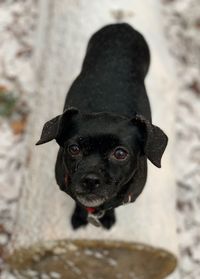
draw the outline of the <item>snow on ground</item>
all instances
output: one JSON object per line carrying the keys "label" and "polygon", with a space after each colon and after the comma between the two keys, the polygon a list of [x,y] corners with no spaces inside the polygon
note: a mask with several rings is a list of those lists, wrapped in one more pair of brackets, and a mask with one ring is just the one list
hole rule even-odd
{"label": "snow on ground", "polygon": [[17,202],[20,195],[20,189],[23,184],[23,178],[29,158],[26,146],[26,121],[30,110],[32,97],[34,92],[33,87],[32,64],[34,37],[34,33],[37,20],[36,0],[16,1],[9,1],[0,1],[0,36],[1,40],[0,49],[0,136],[0,188],[1,186],[0,196],[0,259],[3,252],[3,248],[8,242],[12,233],[12,230],[15,219]]}
{"label": "snow on ground", "polygon": [[[200,115],[200,24],[200,9],[199,0],[162,0],[166,34],[169,44],[169,48],[176,64],[177,70],[177,80],[179,87],[177,119],[176,131],[177,135],[174,157],[176,164],[177,192],[177,215],[180,250],[180,271],[182,279],[200,279],[200,158],[200,127],[199,123]],[[0,35],[1,39],[0,50],[0,115],[3,116],[0,120],[0,185],[1,189],[0,196],[0,256],[2,253],[2,249],[9,241],[15,219],[17,202],[20,196],[20,188],[23,184],[23,178],[29,158],[26,146],[26,121],[31,105],[31,101],[34,94],[32,70],[32,60],[34,48],[34,34],[37,18],[37,0],[15,1],[9,1],[0,1]]]}
{"label": "snow on ground", "polygon": [[179,87],[178,98],[178,106],[176,128],[177,137],[174,155],[174,159],[176,163],[177,195],[177,213],[179,240],[181,260],[180,261],[180,274],[182,279],[196,279],[200,278],[200,125],[199,121],[200,117],[200,9],[199,0],[163,0],[164,5],[163,9],[165,16],[165,28],[171,53],[175,59],[177,70],[177,82]]}

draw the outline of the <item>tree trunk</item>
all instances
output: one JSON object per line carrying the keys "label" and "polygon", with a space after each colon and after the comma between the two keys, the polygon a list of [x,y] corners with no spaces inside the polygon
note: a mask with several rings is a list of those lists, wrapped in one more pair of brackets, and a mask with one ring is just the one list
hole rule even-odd
{"label": "tree trunk", "polygon": [[[35,103],[29,125],[31,158],[29,168],[20,201],[15,231],[10,251],[13,253],[9,259],[12,271],[17,274],[18,278],[39,278],[43,272],[51,278],[56,274],[57,278],[112,278],[139,278],[158,279],[163,278],[175,269],[177,250],[175,215],[175,186],[171,158],[174,136],[174,113],[176,94],[176,89],[173,78],[173,71],[170,58],[167,51],[162,29],[159,1],[152,0],[146,1],[113,1],[66,0],[58,1],[39,0],[40,17],[37,34],[35,59],[36,91]],[[74,205],[73,201],[57,188],[54,176],[54,165],[58,147],[55,142],[38,147],[34,146],[40,135],[44,122],[61,113],[63,108],[66,93],[71,83],[79,72],[89,37],[97,30],[104,25],[119,21],[127,21],[145,36],[150,46],[152,57],[151,66],[146,83],[153,113],[153,123],[163,128],[169,138],[169,143],[162,162],[162,169],[157,169],[150,164],[147,184],[143,193],[134,204],[124,206],[117,208],[117,223],[109,232],[90,225],[86,228],[74,232],[70,225],[70,218]]]}

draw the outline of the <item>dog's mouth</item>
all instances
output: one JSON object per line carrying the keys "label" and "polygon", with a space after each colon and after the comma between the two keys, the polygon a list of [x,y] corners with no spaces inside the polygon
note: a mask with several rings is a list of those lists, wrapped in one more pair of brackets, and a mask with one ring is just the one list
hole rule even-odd
{"label": "dog's mouth", "polygon": [[106,200],[106,198],[102,197],[100,197],[94,194],[90,194],[84,195],[79,194],[78,196],[77,194],[77,200],[83,205],[87,207],[96,207],[102,205]]}

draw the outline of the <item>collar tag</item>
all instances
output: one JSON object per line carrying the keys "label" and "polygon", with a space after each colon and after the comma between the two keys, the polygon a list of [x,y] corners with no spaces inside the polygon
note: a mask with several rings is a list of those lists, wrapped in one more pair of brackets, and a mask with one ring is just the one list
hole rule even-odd
{"label": "collar tag", "polygon": [[102,225],[98,218],[98,217],[93,214],[89,213],[87,219],[89,223],[97,227],[101,227]]}
{"label": "collar tag", "polygon": [[88,215],[87,219],[89,223],[97,227],[102,227],[102,224],[99,219],[103,217],[105,213],[105,211],[103,210],[102,210],[98,211],[98,212],[94,214],[95,213],[90,213],[88,210]]}

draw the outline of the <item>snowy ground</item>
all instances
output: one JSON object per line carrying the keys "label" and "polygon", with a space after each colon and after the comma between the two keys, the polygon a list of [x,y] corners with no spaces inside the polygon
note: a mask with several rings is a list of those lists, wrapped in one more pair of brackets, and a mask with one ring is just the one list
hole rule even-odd
{"label": "snowy ground", "polygon": [[22,1],[0,1],[0,36],[1,40],[0,49],[0,132],[1,136],[0,141],[0,188],[1,186],[0,196],[0,256],[3,252],[2,249],[8,242],[12,233],[12,230],[15,219],[16,207],[20,194],[20,188],[23,183],[24,174],[29,157],[28,156],[26,146],[26,122],[30,109],[33,92],[32,61],[35,25],[37,21],[36,0]]}
{"label": "snowy ground", "polygon": [[200,9],[199,0],[177,0],[171,1],[167,0],[163,0],[164,6],[166,33],[169,43],[170,50],[175,59],[177,70],[177,81],[179,88],[176,132],[177,136],[174,158],[176,165],[177,193],[177,213],[179,240],[181,257],[180,268],[181,278],[190,279],[196,279],[200,278],[200,126],[199,122],[200,116],[200,28]]}
{"label": "snowy ground", "polygon": [[[162,0],[166,35],[168,39],[170,52],[174,58],[177,69],[177,81],[179,88],[176,132],[177,136],[174,159],[176,163],[177,193],[177,215],[180,250],[181,257],[179,270],[183,279],[200,279],[200,158],[200,127],[199,123],[200,115],[200,68],[200,9],[199,0]],[[23,183],[24,174],[29,157],[26,146],[26,120],[31,107],[31,101],[34,94],[32,70],[32,59],[34,48],[34,33],[37,21],[37,0],[15,1],[0,1],[0,35],[1,39],[0,50],[0,114],[1,118],[0,123],[0,183],[1,187],[0,198],[0,255],[3,255],[3,248],[9,241],[15,219],[17,201],[20,196],[20,188]]]}

